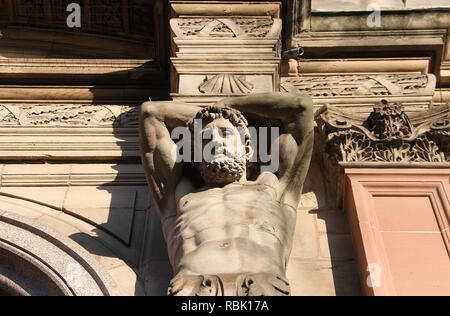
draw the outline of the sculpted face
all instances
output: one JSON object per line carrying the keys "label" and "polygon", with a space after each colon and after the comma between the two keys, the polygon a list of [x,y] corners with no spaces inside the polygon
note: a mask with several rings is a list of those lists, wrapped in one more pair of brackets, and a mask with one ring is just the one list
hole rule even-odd
{"label": "sculpted face", "polygon": [[202,151],[203,149],[203,161],[200,165],[200,172],[207,185],[214,186],[219,186],[238,181],[246,180],[246,167],[248,156],[247,148],[245,142],[242,129],[235,126],[227,119],[221,117],[204,126],[202,130],[203,142]]}

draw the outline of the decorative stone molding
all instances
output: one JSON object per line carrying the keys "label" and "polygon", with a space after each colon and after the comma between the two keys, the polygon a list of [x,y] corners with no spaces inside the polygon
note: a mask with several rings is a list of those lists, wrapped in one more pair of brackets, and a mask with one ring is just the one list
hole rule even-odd
{"label": "decorative stone molding", "polygon": [[310,58],[321,58],[324,51],[343,52],[353,51],[373,53],[375,47],[377,52],[389,51],[391,56],[404,54],[405,49],[411,52],[420,52],[421,56],[445,56],[431,59],[431,65],[427,71],[433,72],[438,78],[440,86],[449,81],[449,76],[445,72],[445,64],[441,61],[448,60],[448,28],[450,24],[448,3],[444,6],[444,0],[439,5],[435,5],[429,1],[407,1],[395,0],[372,2],[378,4],[383,11],[383,18],[379,28],[374,28],[367,21],[368,13],[372,8],[368,7],[369,1],[342,1],[330,4],[325,1],[301,1],[308,9],[300,8],[300,0],[296,0],[298,8],[294,11],[292,43],[290,47],[302,46],[307,51]]}
{"label": "decorative stone molding", "polygon": [[436,82],[435,76],[430,74],[349,74],[347,75],[310,75],[299,77],[282,78],[281,85],[281,90],[285,92],[303,92],[312,96],[316,106],[322,106],[326,104],[330,104],[346,107],[353,107],[358,104],[359,112],[366,110],[384,99],[390,102],[400,102],[406,107],[417,110],[421,110],[428,107],[432,104]]}
{"label": "decorative stone molding", "polygon": [[385,58],[360,58],[338,59],[303,59],[299,60],[299,72],[304,76],[316,76],[331,75],[335,76],[342,75],[354,75],[359,74],[371,76],[373,75],[394,74],[427,74],[431,64],[431,57],[415,57],[393,58]]}
{"label": "decorative stone molding", "polygon": [[104,160],[111,161],[138,160],[140,156],[138,130],[135,128],[117,128],[108,127],[102,128],[98,127],[94,128],[90,127],[67,127],[63,128],[49,127],[20,127],[4,126],[0,128],[0,158],[6,160],[15,160],[25,161],[38,160],[38,161],[65,160],[75,161],[82,160],[99,161]]}
{"label": "decorative stone molding", "polygon": [[138,127],[138,106],[108,105],[78,104],[75,103],[69,104],[16,104],[0,103],[0,126],[15,126],[56,127],[73,127],[77,126],[84,127]]}
{"label": "decorative stone molding", "polygon": [[319,131],[316,135],[316,151],[323,157],[318,157],[322,162],[328,176],[325,180],[330,193],[336,200],[336,206],[342,207],[342,200],[345,186],[343,168],[357,167],[362,168],[395,168],[420,168],[435,167],[444,168],[450,166],[450,108],[449,104],[439,107],[434,107],[426,111],[406,114],[402,105],[395,103],[389,103],[384,100],[376,106],[370,115],[358,115],[351,111],[342,110],[333,106],[326,106],[317,112],[315,117]]}
{"label": "decorative stone molding", "polygon": [[138,117],[139,107],[131,105],[75,103],[12,103],[0,102],[0,159],[23,160],[81,160],[90,159],[99,160],[103,159],[116,161],[121,160],[139,160],[140,154],[138,142]]}
{"label": "decorative stone molding", "polygon": [[[122,1],[94,0],[89,1],[81,0],[77,2],[84,8],[90,5],[91,9],[89,14],[82,14],[82,27],[92,33],[117,36],[135,40],[154,40],[155,34],[155,26],[158,31],[157,25],[160,17],[155,13],[160,12],[160,1],[146,1],[126,0]],[[65,22],[67,18],[66,7],[69,1],[42,0],[17,0],[15,1],[0,1],[0,8],[9,13],[9,22],[14,25],[29,25],[58,28],[61,29],[67,27]],[[0,14],[0,22],[1,20],[4,14]],[[145,20],[150,23],[141,23]]]}
{"label": "decorative stone molding", "polygon": [[281,87],[286,92],[303,92],[315,97],[358,96],[394,96],[424,94],[431,94],[434,92],[435,82],[431,76],[418,74],[404,75],[354,75],[332,76],[319,76],[296,78],[287,78],[282,82]]}
{"label": "decorative stone molding", "polygon": [[183,39],[184,38],[234,38],[238,39],[255,38],[277,38],[281,31],[282,26],[281,19],[274,19],[270,17],[250,18],[244,17],[239,18],[228,18],[224,19],[202,18],[171,19],[171,27],[177,38]]}
{"label": "decorative stone molding", "polygon": [[0,293],[9,295],[31,296],[105,296],[118,295],[117,287],[111,282],[110,276],[105,273],[87,252],[74,242],[56,232],[25,218],[0,210]]}
{"label": "decorative stone molding", "polygon": [[0,102],[17,104],[24,103],[35,103],[39,102],[46,103],[77,103],[116,104],[122,102],[125,104],[141,104],[143,100],[148,100],[150,95],[153,99],[163,99],[167,91],[163,88],[156,86],[152,88],[139,86],[123,87],[119,88],[116,86],[77,86],[67,85],[55,86],[33,85],[10,85],[6,86],[0,86]]}
{"label": "decorative stone molding", "polygon": [[332,107],[326,107],[316,114],[316,119],[321,133],[326,139],[326,152],[340,162],[450,162],[450,126],[449,105],[430,109],[429,111],[408,116],[400,104],[390,104],[385,100],[375,107],[373,112],[365,119]]}
{"label": "decorative stone molding", "polygon": [[123,84],[128,83],[138,84],[141,82],[158,84],[161,80],[161,67],[155,60],[149,59],[72,59],[66,58],[62,59],[48,58],[0,58],[0,75],[3,78],[24,80],[25,79],[31,80],[41,86],[43,81],[51,79],[57,82],[63,81],[80,84],[83,83],[87,85],[97,84]]}
{"label": "decorative stone molding", "polygon": [[252,17],[259,16],[270,16],[274,18],[280,18],[281,10],[280,2],[254,2],[250,3],[247,1],[170,1],[172,13],[173,17],[188,16],[198,16],[219,17],[228,16],[232,17],[239,16],[248,16]]}
{"label": "decorative stone molding", "polygon": [[[251,93],[271,92],[279,90],[279,77],[281,57],[281,36],[282,22],[279,17],[280,3],[255,3],[250,6],[244,2],[224,2],[204,1],[200,3],[196,1],[173,1],[171,5],[173,17],[170,22],[172,33],[172,69],[171,84],[172,96],[175,100],[190,103],[197,103],[203,105],[212,104],[227,96],[241,96]],[[197,10],[199,6],[203,7],[201,11]],[[255,14],[249,16],[250,10]],[[228,12],[233,12],[231,17]]]}
{"label": "decorative stone molding", "polygon": [[199,92],[206,94],[213,94],[217,95],[224,94],[248,94],[252,92],[254,85],[246,81],[245,77],[239,76],[235,76],[231,74],[220,74],[213,77],[206,76],[204,81],[199,87]]}

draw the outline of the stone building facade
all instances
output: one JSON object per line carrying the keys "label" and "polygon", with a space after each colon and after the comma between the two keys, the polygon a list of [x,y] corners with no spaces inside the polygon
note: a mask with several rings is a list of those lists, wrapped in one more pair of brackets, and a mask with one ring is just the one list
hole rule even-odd
{"label": "stone building facade", "polygon": [[[150,100],[173,100],[207,106],[227,96],[241,96],[261,92],[305,92],[313,97],[316,113],[316,137],[314,156],[298,210],[296,231],[288,272],[293,295],[450,295],[449,234],[450,159],[449,120],[450,84],[450,3],[446,0],[380,0],[192,1],[140,0],[106,1],[0,0],[0,295],[165,295],[172,273],[161,228],[148,189],[140,161],[137,114],[141,103]],[[69,28],[66,23],[68,3],[80,4],[81,28]]]}

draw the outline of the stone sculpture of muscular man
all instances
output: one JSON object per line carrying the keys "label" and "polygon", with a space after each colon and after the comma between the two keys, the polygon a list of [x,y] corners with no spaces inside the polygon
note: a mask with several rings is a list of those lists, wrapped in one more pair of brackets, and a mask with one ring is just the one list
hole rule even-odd
{"label": "stone sculpture of muscular man", "polygon": [[[143,104],[140,118],[142,159],[148,181],[160,218],[175,276],[169,287],[169,295],[184,296],[204,295],[249,296],[261,296],[290,295],[290,288],[286,276],[286,268],[291,250],[297,210],[302,188],[310,163],[313,145],[313,109],[311,97],[303,94],[268,93],[226,99],[206,108],[172,102],[148,102]],[[272,154],[279,154],[279,167],[277,173],[261,172],[255,177],[249,175],[247,164],[251,154],[246,117],[263,126],[276,126],[280,127],[279,150],[272,150]],[[212,159],[193,164],[177,161],[173,155],[175,143],[171,138],[171,132],[175,127],[185,126],[192,130],[199,119],[201,132],[211,134],[211,140],[220,150],[214,150]],[[239,128],[244,130],[245,137],[237,136]]]}

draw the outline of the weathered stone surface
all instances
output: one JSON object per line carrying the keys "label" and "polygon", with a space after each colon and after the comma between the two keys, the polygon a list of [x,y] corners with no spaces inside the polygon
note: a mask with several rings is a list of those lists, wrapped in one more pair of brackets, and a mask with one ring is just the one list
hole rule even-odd
{"label": "weathered stone surface", "polygon": [[332,2],[327,2],[319,0],[311,0],[312,7],[312,11],[318,11],[316,12],[325,11],[330,11],[334,12],[339,11],[371,11],[375,5],[383,9],[404,9],[405,5],[404,0],[346,0],[336,0]]}
{"label": "weathered stone surface", "polygon": [[126,296],[133,296],[138,295],[138,296],[143,294],[141,290],[138,285],[135,272],[129,267],[125,265],[112,269],[108,271],[108,272],[115,281],[117,285],[121,290],[121,295]]}
{"label": "weathered stone surface", "polygon": [[317,228],[319,233],[326,234],[349,234],[350,232],[348,223],[347,218],[343,212],[335,210],[330,211],[326,210],[319,210],[316,212],[317,218]]}
{"label": "weathered stone surface", "polygon": [[318,257],[319,247],[317,238],[318,234],[316,228],[315,215],[308,212],[301,211],[297,211],[297,219],[296,228],[293,239],[293,249],[291,253],[291,257],[297,259],[309,259]]}
{"label": "weathered stone surface", "polygon": [[442,8],[450,8],[450,4],[448,1],[444,0],[407,0],[406,3],[406,8],[412,8],[410,9],[419,8],[437,8],[435,7]]}
{"label": "weathered stone surface", "polygon": [[331,258],[332,260],[345,259],[355,259],[355,255],[350,234],[323,234],[320,238],[320,256],[324,258]]}
{"label": "weathered stone surface", "polygon": [[356,266],[355,262],[339,262],[335,263],[325,262],[307,262],[295,259],[292,259],[289,264],[287,276],[292,280],[291,285],[293,293],[297,296],[357,296],[362,294],[360,288],[360,282],[357,274],[354,270]]}

